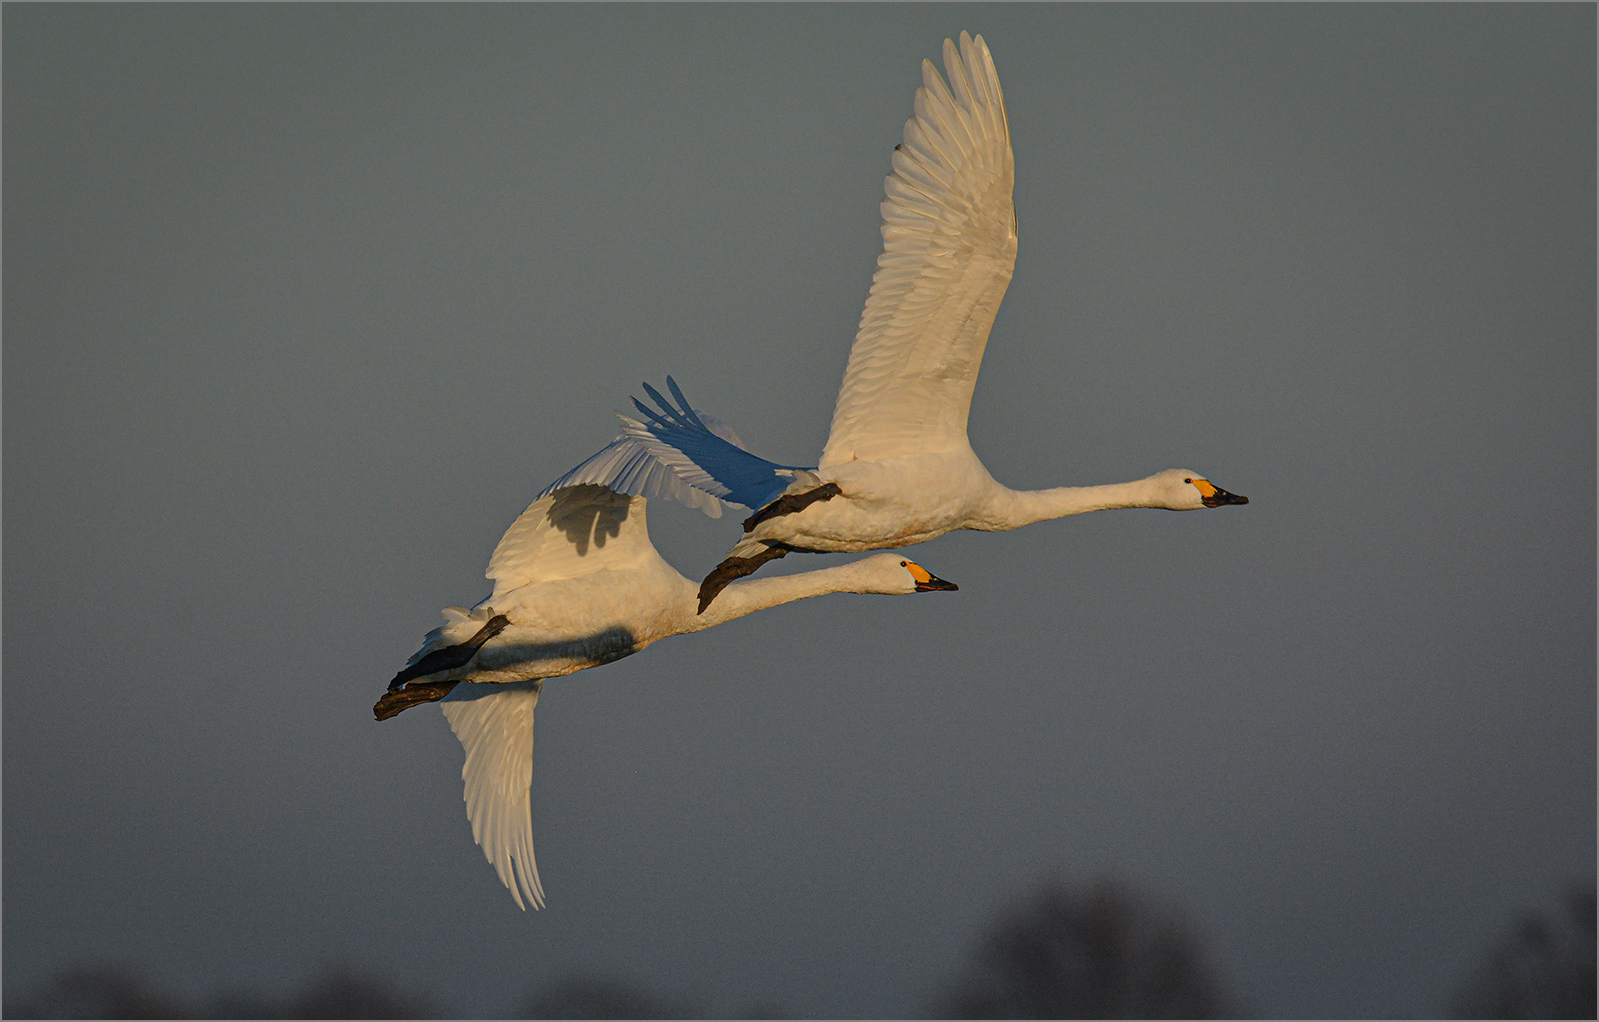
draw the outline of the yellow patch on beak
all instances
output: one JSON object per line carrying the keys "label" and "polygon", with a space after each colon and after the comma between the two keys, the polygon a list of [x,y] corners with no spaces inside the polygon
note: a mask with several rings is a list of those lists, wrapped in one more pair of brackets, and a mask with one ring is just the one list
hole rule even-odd
{"label": "yellow patch on beak", "polygon": [[926,584],[932,581],[934,577],[931,573],[914,562],[906,561],[902,563],[912,575],[914,580],[918,583],[922,584]]}
{"label": "yellow patch on beak", "polygon": [[1212,498],[1218,492],[1218,488],[1216,487],[1207,480],[1200,478],[1194,478],[1189,481],[1198,489],[1201,494],[1202,498]]}

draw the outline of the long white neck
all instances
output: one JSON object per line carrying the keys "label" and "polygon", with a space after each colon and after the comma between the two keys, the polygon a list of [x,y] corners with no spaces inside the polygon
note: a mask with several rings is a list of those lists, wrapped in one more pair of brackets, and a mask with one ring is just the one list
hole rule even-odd
{"label": "long white neck", "polygon": [[859,593],[882,592],[880,585],[875,587],[867,580],[858,561],[851,564],[788,575],[735,581],[720,592],[704,613],[694,614],[697,595],[691,600],[689,631],[697,631],[765,609],[811,597],[831,593]]}
{"label": "long white neck", "polygon": [[1013,490],[995,483],[990,499],[967,527],[983,531],[1003,531],[1038,522],[1096,510],[1143,507],[1168,507],[1158,496],[1153,477],[1125,483],[1080,487],[1063,487],[1040,490]]}

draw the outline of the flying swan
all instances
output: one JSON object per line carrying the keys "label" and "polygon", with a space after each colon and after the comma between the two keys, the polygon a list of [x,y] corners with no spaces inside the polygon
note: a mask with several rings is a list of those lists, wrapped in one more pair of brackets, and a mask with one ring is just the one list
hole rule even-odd
{"label": "flying swan", "polygon": [[[645,496],[630,496],[597,484],[562,485],[558,480],[515,520],[494,550],[485,576],[494,581],[493,594],[471,609],[445,608],[445,624],[431,632],[373,709],[380,721],[422,702],[437,701],[465,750],[464,796],[475,839],[520,908],[545,902],[534,858],[530,813],[534,711],[544,679],[610,663],[665,637],[698,631],[766,608],[825,593],[908,594],[958,588],[907,559],[886,553],[824,570],[742,582],[727,587],[712,613],[697,612],[696,585],[673,569],[656,551],[647,533]],[[689,500],[624,435],[589,461],[628,463],[655,480],[632,480],[641,488]]]}
{"label": "flying swan", "polygon": [[[720,499],[756,510],[743,524],[745,535],[700,585],[701,611],[732,581],[789,552],[855,552],[919,544],[958,529],[1000,531],[1087,511],[1136,507],[1184,510],[1248,503],[1188,469],[1173,469],[1124,484],[1017,491],[996,483],[971,448],[966,431],[971,398],[990,330],[1014,269],[1018,226],[1012,204],[1013,158],[1003,97],[992,57],[982,38],[961,33],[959,49],[947,39],[942,47],[949,85],[927,59],[902,144],[896,146],[881,208],[883,247],[835,406],[829,439],[815,468],[777,465],[751,454],[720,424],[691,409],[673,380],[667,380],[675,405],[645,384],[656,409],[634,400],[644,419],[623,418],[626,434],[688,485],[715,499],[695,505],[717,517]],[[567,481],[604,483],[632,493],[637,482],[590,464]]]}

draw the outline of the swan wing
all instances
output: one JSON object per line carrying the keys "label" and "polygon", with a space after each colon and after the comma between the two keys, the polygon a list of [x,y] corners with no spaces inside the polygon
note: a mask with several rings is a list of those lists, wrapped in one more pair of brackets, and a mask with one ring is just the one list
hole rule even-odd
{"label": "swan wing", "polygon": [[673,379],[668,377],[667,383],[676,405],[646,383],[643,388],[658,408],[652,408],[634,398],[641,420],[620,416],[624,426],[624,438],[635,442],[657,468],[665,467],[682,484],[717,499],[751,508],[760,508],[783,493],[797,478],[812,479],[811,470],[769,462],[750,453],[728,426],[712,416],[691,408]]}
{"label": "swan wing", "polygon": [[[581,484],[597,484],[631,496],[669,499],[700,510],[712,518],[720,518],[723,512],[722,500],[708,491],[689,485],[656,454],[656,446],[629,433],[624,433],[609,445],[554,481],[539,494],[541,498],[561,489]],[[701,410],[697,413],[714,432],[719,427],[731,436],[731,429]]]}
{"label": "swan wing", "polygon": [[598,572],[635,569],[661,560],[649,538],[645,513],[647,498],[627,495],[598,484],[583,484],[566,487],[536,499],[509,527],[491,556],[485,576],[495,582],[495,590],[484,605],[494,606],[506,593],[532,583],[574,578]]}
{"label": "swan wing", "polygon": [[530,812],[534,713],[542,682],[535,682],[492,685],[459,684],[439,705],[466,753],[463,769],[464,798],[474,837],[521,909],[543,907],[544,897],[535,861]]}
{"label": "swan wing", "polygon": [[883,247],[836,404],[830,435],[819,464],[824,469],[857,459],[874,460],[915,453],[957,450],[967,444],[966,429],[970,402],[990,330],[1014,269],[1018,233],[1012,201],[1013,159],[1003,98],[993,60],[982,38],[961,33],[959,49],[947,39],[943,49],[948,85],[929,60],[922,63],[923,84],[915,94],[915,115],[906,122],[903,143],[892,153],[893,171],[886,179],[882,229]]}

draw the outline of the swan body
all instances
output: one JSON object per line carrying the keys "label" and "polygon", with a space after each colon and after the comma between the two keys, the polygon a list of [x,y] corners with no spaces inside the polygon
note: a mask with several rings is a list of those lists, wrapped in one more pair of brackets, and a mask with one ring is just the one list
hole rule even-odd
{"label": "swan body", "polygon": [[[621,417],[635,452],[671,469],[709,513],[720,513],[704,497],[758,509],[745,523],[745,536],[701,585],[701,607],[708,607],[725,584],[790,551],[847,552],[900,547],[930,540],[956,529],[996,531],[1097,509],[1141,507],[1182,510],[1248,503],[1189,470],[1169,470],[1125,484],[1016,492],[994,481],[971,448],[966,434],[970,402],[992,324],[1012,276],[1017,248],[1017,222],[1012,202],[1014,164],[1004,100],[993,61],[983,38],[961,33],[959,46],[947,39],[942,50],[948,82],[928,60],[884,189],[882,249],[836,403],[829,438],[815,468],[772,464],[752,454],[722,425],[691,409],[673,380],[667,381],[676,405],[645,384],[655,409],[634,400],[643,418]],[[629,479],[602,473],[593,479],[633,493]]]}
{"label": "swan body", "polygon": [[912,545],[934,539],[956,529],[1003,532],[1040,521],[1096,510],[1139,507],[1184,510],[1204,508],[1204,493],[1194,481],[1208,482],[1191,470],[1171,469],[1131,483],[1025,491],[1012,490],[993,480],[973,451],[906,456],[880,461],[859,461],[815,473],[821,482],[838,484],[844,500],[818,502],[794,514],[762,520],[744,537],[743,546],[776,541],[814,552],[855,552]]}
{"label": "swan body", "polygon": [[[712,614],[697,611],[697,586],[663,560],[648,538],[645,497],[580,483],[542,494],[509,528],[492,554],[486,576],[495,582],[492,594],[473,608],[447,607],[444,624],[431,632],[373,709],[380,721],[421,702],[437,701],[467,753],[463,773],[466,806],[475,839],[520,907],[542,907],[544,898],[533,852],[530,806],[534,712],[544,680],[613,662],[669,636],[699,631],[758,610],[817,595],[845,592],[896,595],[957,588],[907,560],[887,553],[828,569],[742,582],[727,588]],[[624,437],[594,457],[610,462],[632,456],[632,441]]]}

